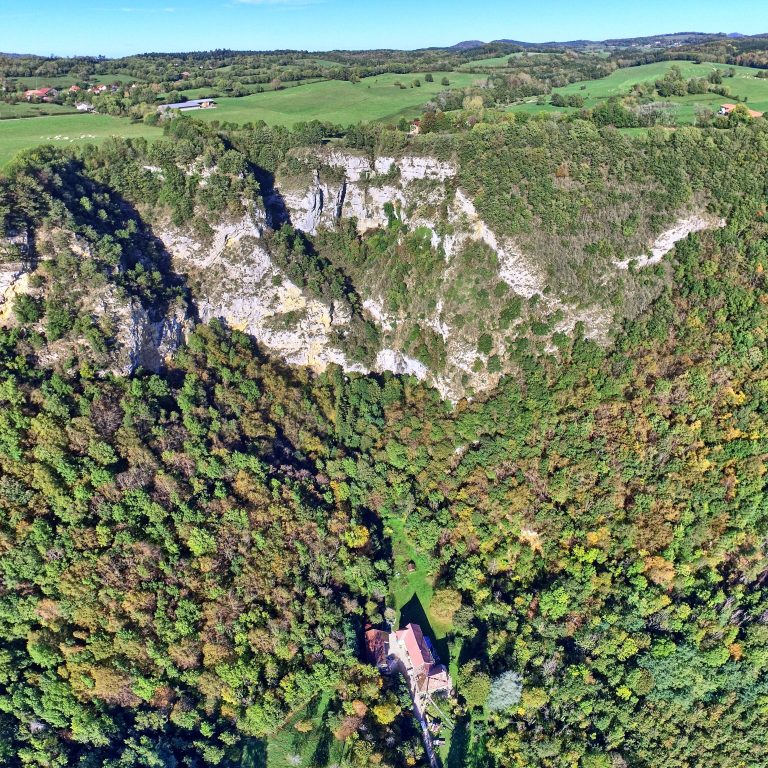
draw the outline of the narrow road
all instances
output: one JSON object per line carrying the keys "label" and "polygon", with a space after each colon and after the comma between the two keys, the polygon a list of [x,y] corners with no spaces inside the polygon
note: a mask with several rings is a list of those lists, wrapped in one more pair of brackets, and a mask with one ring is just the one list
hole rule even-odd
{"label": "narrow road", "polygon": [[425,718],[421,714],[416,706],[414,704],[413,712],[420,724],[422,731],[422,736],[426,752],[429,759],[431,768],[440,768],[440,762],[434,749],[432,741],[432,737]]}

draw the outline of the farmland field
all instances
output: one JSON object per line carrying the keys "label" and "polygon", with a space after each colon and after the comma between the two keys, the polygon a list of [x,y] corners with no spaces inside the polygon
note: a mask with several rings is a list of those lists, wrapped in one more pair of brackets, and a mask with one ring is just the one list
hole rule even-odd
{"label": "farmland field", "polygon": [[49,115],[76,114],[77,110],[72,105],[63,105],[52,103],[28,102],[24,101],[16,104],[0,103],[0,120],[25,117],[39,117]]}
{"label": "farmland field", "polygon": [[503,68],[508,66],[510,55],[506,55],[504,56],[496,57],[470,61],[461,65],[460,69],[464,70],[478,67],[491,68]]}
{"label": "farmland field", "polygon": [[[346,125],[362,121],[395,122],[402,117],[413,118],[421,114],[424,105],[433,96],[447,88],[441,84],[442,77],[448,77],[451,88],[468,86],[483,78],[467,72],[434,73],[434,83],[425,82],[423,73],[401,75],[389,74],[365,79],[356,84],[340,81],[320,81],[238,98],[232,97],[217,98],[218,108],[191,112],[192,116],[200,120],[239,123],[263,121],[271,125],[291,126],[298,122],[316,120]],[[83,114],[63,114],[66,108],[55,105],[0,105],[0,119],[7,111],[11,117],[31,114],[43,107],[57,114],[47,117],[0,120],[0,168],[20,150],[41,144],[96,143],[111,135],[156,137],[161,135],[161,129],[105,115]],[[208,95],[212,88],[186,89],[183,96],[190,98]],[[421,80],[421,87],[410,87],[415,79]],[[406,89],[396,88],[396,81],[402,82]],[[179,94],[174,94],[168,98],[178,99]]]}
{"label": "farmland field", "polygon": [[[219,98],[217,109],[195,112],[195,116],[203,120],[240,123],[262,121],[272,125],[293,126],[296,122],[317,120],[346,125],[362,121],[395,122],[402,117],[410,118],[417,117],[422,111],[423,106],[430,98],[446,88],[440,81],[447,76],[452,87],[467,87],[480,79],[477,75],[464,72],[433,73],[435,82],[425,82],[423,73],[409,74],[389,74],[365,79],[356,84],[340,81],[324,81],[298,87],[290,87],[278,92],[267,92],[240,98]],[[421,82],[421,88],[409,87],[417,77]],[[408,87],[402,90],[394,85],[398,80]]]}
{"label": "farmland field", "polygon": [[[601,101],[614,96],[626,95],[634,84],[660,80],[673,65],[678,64],[685,79],[708,76],[714,69],[729,70],[729,65],[709,63],[699,64],[686,61],[660,62],[617,70],[607,77],[596,80],[573,83],[564,87],[553,89],[553,93],[559,93],[565,96],[577,94],[583,96],[586,108],[593,107]],[[768,111],[768,80],[756,78],[757,69],[736,66],[734,78],[723,77],[723,84],[731,93],[730,98],[711,93],[658,99],[679,105],[677,116],[680,123],[690,123],[694,121],[697,107],[716,109],[724,102],[747,97],[747,106],[758,111]],[[511,107],[511,111],[530,112],[564,112],[568,110],[545,105],[537,105],[533,99]]]}
{"label": "farmland field", "polygon": [[161,129],[140,123],[133,123],[126,119],[94,114],[74,114],[68,115],[8,120],[0,120],[0,168],[5,165],[22,149],[47,144],[62,146],[70,144],[96,144],[111,136],[137,137],[142,136],[149,138],[159,137],[162,133]]}
{"label": "farmland field", "polygon": [[[60,76],[41,76],[31,77],[20,77],[17,82],[24,88],[29,88],[50,87],[60,89],[66,88],[77,83],[79,81],[77,77],[68,75]],[[87,78],[89,83],[96,84],[110,84],[117,81],[124,82],[133,82],[140,81],[140,78],[123,74],[95,74]]]}

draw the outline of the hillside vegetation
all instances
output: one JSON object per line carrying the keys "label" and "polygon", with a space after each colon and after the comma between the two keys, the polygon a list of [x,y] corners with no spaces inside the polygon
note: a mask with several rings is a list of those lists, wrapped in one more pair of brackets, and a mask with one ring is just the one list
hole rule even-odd
{"label": "hillside vegetation", "polygon": [[[768,384],[768,121],[738,110],[729,116],[698,115],[695,126],[668,126],[636,108],[660,89],[683,89],[698,71],[649,62],[660,84],[623,96],[605,90],[593,104],[536,116],[508,110],[509,101],[545,95],[604,67],[626,73],[627,42],[597,51],[518,50],[509,43],[461,52],[298,54],[211,54],[139,57],[103,65],[150,83],[185,67],[194,87],[206,87],[225,70],[254,88],[280,67],[300,80],[319,70],[390,79],[439,66],[491,84],[436,94],[416,133],[385,120],[345,126],[303,119],[293,126],[175,116],[157,125],[139,118],[147,103],[112,94],[116,113],[0,122],[104,121],[105,132],[85,145],[62,139],[16,154],[0,177],[0,762],[11,768],[370,768],[412,768],[429,764],[404,678],[379,674],[362,649],[366,628],[417,620],[449,668],[455,690],[435,714],[444,768],[751,768],[768,764]],[[97,61],[12,61],[14,76],[93,77]],[[234,97],[224,105],[297,97],[310,89],[367,93],[363,78]],[[716,40],[700,43],[711,53],[763,62],[759,48]],[[540,61],[535,79],[511,71],[517,59]],[[133,137],[107,137],[107,120],[136,129]],[[631,60],[663,55],[636,43]]]}

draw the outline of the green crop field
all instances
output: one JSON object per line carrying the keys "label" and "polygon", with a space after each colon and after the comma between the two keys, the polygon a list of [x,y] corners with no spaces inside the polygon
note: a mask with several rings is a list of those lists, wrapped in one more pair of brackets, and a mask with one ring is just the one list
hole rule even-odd
{"label": "green crop field", "polygon": [[[599,102],[613,96],[627,95],[634,84],[660,80],[673,65],[678,65],[686,79],[694,77],[707,77],[714,69],[729,70],[729,65],[708,63],[701,64],[685,61],[673,62],[660,62],[617,70],[607,77],[596,80],[574,83],[552,91],[566,95],[578,94],[584,97],[586,107],[593,107]],[[697,107],[716,109],[723,103],[746,97],[748,107],[760,111],[768,111],[768,80],[757,78],[757,69],[736,66],[734,78],[723,77],[723,85],[729,89],[731,96],[725,97],[712,93],[658,99],[679,105],[677,116],[680,123],[690,123],[694,121]],[[564,112],[568,110],[547,105],[537,105],[534,99],[511,107],[511,111],[528,112]]]}
{"label": "green crop field", "polygon": [[159,137],[162,133],[161,129],[140,123],[133,123],[126,119],[94,114],[74,114],[57,116],[7,120],[0,120],[0,169],[4,166],[22,149],[47,144],[62,146],[73,144],[96,144],[111,136],[137,137],[142,136],[149,138]]}
{"label": "green crop field", "polygon": [[[326,81],[238,98],[220,98],[216,109],[196,111],[192,114],[198,119],[238,123],[263,121],[272,125],[291,126],[298,122],[316,120],[346,125],[362,121],[395,122],[402,117],[413,118],[420,114],[425,103],[446,87],[440,84],[443,77],[448,77],[451,86],[462,87],[471,85],[482,77],[466,72],[433,73],[434,83],[426,83],[422,73],[401,75],[389,74],[365,79],[356,84],[340,81]],[[421,88],[409,87],[417,77],[422,83]],[[407,86],[404,90],[394,85],[397,80]]]}

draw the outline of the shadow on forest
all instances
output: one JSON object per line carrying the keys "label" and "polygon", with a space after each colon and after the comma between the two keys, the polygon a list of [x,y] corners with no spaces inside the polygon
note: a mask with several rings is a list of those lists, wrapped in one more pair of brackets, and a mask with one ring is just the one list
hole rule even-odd
{"label": "shadow on forest", "polygon": [[262,739],[248,739],[245,744],[241,763],[242,768],[266,768],[267,764],[267,748],[266,741]]}
{"label": "shadow on forest", "polygon": [[468,717],[463,717],[456,722],[452,733],[449,753],[445,762],[445,768],[466,768],[469,748],[470,736],[468,726]]}
{"label": "shadow on forest", "polygon": [[425,610],[418,596],[415,593],[410,600],[402,607],[400,615],[400,628],[409,623],[419,624],[424,634],[428,636],[441,662],[447,666],[450,662],[450,655],[448,642],[446,638],[436,639],[435,634]]}

